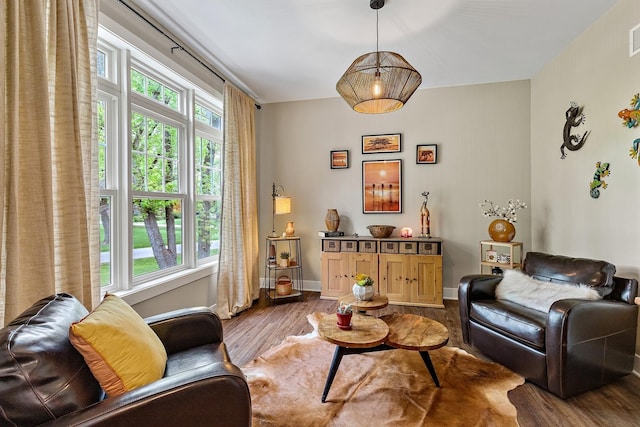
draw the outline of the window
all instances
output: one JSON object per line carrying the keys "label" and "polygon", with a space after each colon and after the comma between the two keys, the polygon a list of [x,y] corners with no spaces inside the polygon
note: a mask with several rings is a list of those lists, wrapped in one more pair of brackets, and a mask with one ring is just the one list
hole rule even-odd
{"label": "window", "polygon": [[[99,96],[97,110],[99,159],[101,254],[101,285],[106,290],[123,290],[161,280],[168,274],[193,271],[201,264],[214,261],[219,249],[222,177],[222,103],[218,95],[206,91],[189,81],[188,76],[179,75],[118,38],[111,38],[109,32],[101,28],[98,55]],[[117,120],[128,117],[123,124]]]}

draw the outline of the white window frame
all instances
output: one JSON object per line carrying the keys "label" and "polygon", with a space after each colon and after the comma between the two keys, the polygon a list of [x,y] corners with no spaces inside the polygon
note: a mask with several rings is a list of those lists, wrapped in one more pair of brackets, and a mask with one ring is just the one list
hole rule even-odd
{"label": "white window frame", "polygon": [[[223,133],[194,119],[195,100],[223,117],[223,104],[219,93],[205,90],[183,77],[126,42],[101,26],[99,33],[99,48],[107,54],[108,79],[98,78],[99,100],[109,100],[110,112],[107,118],[108,135],[115,137],[123,143],[108,144],[107,157],[107,185],[99,195],[111,198],[111,284],[100,289],[135,296],[126,300],[131,304],[213,274],[217,269],[217,255],[197,261],[195,243],[195,178],[194,145],[196,133],[223,144]],[[133,223],[130,209],[134,198],[147,197],[170,199],[180,199],[182,204],[182,264],[134,277],[131,239]],[[132,191],[130,184],[131,171],[130,156],[130,122],[133,111],[176,127],[179,135],[179,187],[177,193],[146,192]],[[132,67],[178,93],[180,98],[178,111],[130,90],[130,71]],[[146,292],[154,287],[154,292]]]}

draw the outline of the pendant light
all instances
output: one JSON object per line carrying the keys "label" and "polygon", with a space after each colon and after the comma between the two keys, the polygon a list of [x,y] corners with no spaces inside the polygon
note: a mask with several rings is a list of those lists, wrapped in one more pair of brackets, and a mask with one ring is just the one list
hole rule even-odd
{"label": "pendant light", "polygon": [[378,44],[378,10],[384,6],[385,0],[370,0],[370,7],[376,11],[376,51],[364,54],[356,59],[337,82],[336,90],[356,112],[374,114],[391,112],[402,108],[422,82],[422,78],[419,72],[414,68],[400,55],[394,52],[379,51]]}

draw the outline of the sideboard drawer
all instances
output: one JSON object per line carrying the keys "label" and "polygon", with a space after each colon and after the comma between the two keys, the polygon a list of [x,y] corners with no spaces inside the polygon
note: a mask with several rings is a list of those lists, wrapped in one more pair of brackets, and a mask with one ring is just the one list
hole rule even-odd
{"label": "sideboard drawer", "polygon": [[422,255],[441,255],[440,250],[439,243],[435,242],[420,242],[418,246],[418,253]]}
{"label": "sideboard drawer", "polygon": [[340,252],[340,241],[338,240],[323,240],[323,251],[326,252]]}
{"label": "sideboard drawer", "polygon": [[377,251],[377,242],[375,241],[359,241],[358,244],[358,252],[365,253],[376,253]]}
{"label": "sideboard drawer", "polygon": [[340,244],[340,251],[343,252],[357,252],[358,246],[358,242],[354,240],[348,240],[346,241],[341,241]]}
{"label": "sideboard drawer", "polygon": [[418,252],[418,243],[416,242],[399,242],[399,253],[402,254],[417,254]]}
{"label": "sideboard drawer", "polygon": [[380,244],[380,253],[398,254],[399,252],[399,242],[395,241],[396,242],[391,242],[381,241]]}

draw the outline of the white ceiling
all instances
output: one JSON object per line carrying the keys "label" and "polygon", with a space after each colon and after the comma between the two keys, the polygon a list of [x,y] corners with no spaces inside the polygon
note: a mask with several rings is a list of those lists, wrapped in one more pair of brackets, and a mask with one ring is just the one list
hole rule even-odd
{"label": "white ceiling", "polygon": [[[370,8],[368,0],[133,0],[143,9],[216,67],[226,77],[262,103],[336,97],[335,83],[356,57],[376,49],[376,12]],[[388,0],[379,13],[379,49],[398,52],[419,71],[424,79],[420,89],[524,79],[530,78],[618,0]]]}

